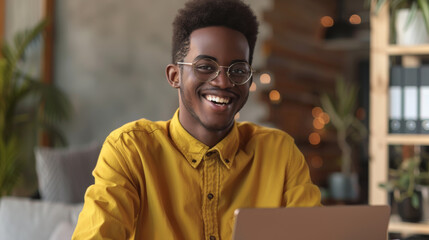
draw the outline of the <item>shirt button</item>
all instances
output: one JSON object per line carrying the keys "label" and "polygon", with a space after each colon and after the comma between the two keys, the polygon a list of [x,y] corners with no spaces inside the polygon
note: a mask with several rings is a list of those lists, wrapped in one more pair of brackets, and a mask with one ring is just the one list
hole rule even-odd
{"label": "shirt button", "polygon": [[194,163],[198,162],[194,159],[192,159],[192,162]]}
{"label": "shirt button", "polygon": [[231,162],[227,159],[225,159],[225,162],[227,163]]}
{"label": "shirt button", "polygon": [[210,236],[209,239],[212,240],[216,240],[216,237],[214,236]]}
{"label": "shirt button", "polygon": [[213,155],[214,152],[207,152],[206,155],[208,157],[212,155]]}
{"label": "shirt button", "polygon": [[209,193],[207,196],[210,201],[214,196],[212,193]]}

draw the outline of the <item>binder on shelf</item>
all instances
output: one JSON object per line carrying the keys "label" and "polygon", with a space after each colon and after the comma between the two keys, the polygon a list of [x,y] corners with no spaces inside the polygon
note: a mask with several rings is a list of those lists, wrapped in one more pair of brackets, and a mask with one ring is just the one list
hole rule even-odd
{"label": "binder on shelf", "polygon": [[420,133],[428,134],[429,132],[429,65],[426,65],[421,68],[419,92],[420,96],[419,101],[419,109],[420,107],[419,116],[419,120],[418,124],[419,124]]}
{"label": "binder on shelf", "polygon": [[400,66],[392,66],[391,69],[390,75],[389,98],[389,133],[399,133],[403,132],[402,112],[403,96],[402,85],[402,80],[403,68]]}
{"label": "binder on shelf", "polygon": [[417,123],[419,115],[418,112],[419,111],[418,104],[419,103],[418,99],[418,88],[419,68],[403,68],[403,78],[404,76],[403,82],[404,86],[403,93],[403,121],[404,133],[412,133],[410,134],[418,133],[418,127]]}

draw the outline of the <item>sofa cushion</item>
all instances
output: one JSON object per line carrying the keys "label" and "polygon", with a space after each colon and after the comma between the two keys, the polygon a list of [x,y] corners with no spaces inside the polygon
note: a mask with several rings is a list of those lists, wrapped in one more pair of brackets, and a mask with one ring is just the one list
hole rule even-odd
{"label": "sofa cushion", "polygon": [[30,239],[35,240],[46,240],[50,238],[57,227],[59,223],[63,222],[68,224],[71,228],[75,227],[77,222],[76,220],[83,206],[83,203],[77,204],[68,204],[56,202],[52,202],[13,197],[4,197],[0,199],[0,240],[26,240]]}
{"label": "sofa cushion", "polygon": [[36,148],[35,152],[36,160],[36,172],[37,172],[40,195],[43,200],[51,201],[55,201],[67,203],[76,203],[83,202],[85,192],[88,186],[93,184],[94,180],[92,175],[92,171],[95,166],[101,149],[101,145],[95,143],[84,147],[74,148]]}
{"label": "sofa cushion", "polygon": [[70,240],[72,237],[74,230],[75,226],[68,222],[60,222],[55,228],[55,229],[51,235],[50,236],[49,240]]}

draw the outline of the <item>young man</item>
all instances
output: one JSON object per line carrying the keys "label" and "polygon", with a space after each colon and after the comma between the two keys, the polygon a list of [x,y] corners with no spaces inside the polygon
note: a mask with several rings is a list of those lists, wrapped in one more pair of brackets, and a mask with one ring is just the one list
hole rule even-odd
{"label": "young man", "polygon": [[311,182],[306,162],[290,136],[279,130],[266,128],[249,123],[234,122],[234,116],[243,106],[248,98],[252,75],[251,63],[257,34],[258,23],[250,8],[239,0],[193,0],[180,10],[174,22],[173,45],[173,63],[167,66],[166,75],[171,86],[178,89],[179,108],[171,120],[163,122],[153,122],[143,119],[127,124],[111,133],[106,139],[94,172],[95,182],[86,192],[84,207],[80,215],[73,239],[204,239],[209,240],[232,238],[234,209],[248,207],[278,207],[315,206],[320,205],[320,191]]}

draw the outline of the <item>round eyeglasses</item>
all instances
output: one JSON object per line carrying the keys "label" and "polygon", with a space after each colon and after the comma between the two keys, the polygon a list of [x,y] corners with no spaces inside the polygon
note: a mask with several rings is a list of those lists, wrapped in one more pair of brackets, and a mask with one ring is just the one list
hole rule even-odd
{"label": "round eyeglasses", "polygon": [[227,69],[226,73],[231,82],[237,85],[242,85],[248,82],[251,78],[254,71],[250,65],[246,62],[236,62],[228,66],[221,66],[215,61],[209,58],[203,58],[195,61],[191,63],[187,62],[177,62],[178,65],[187,65],[192,66],[194,72],[196,76],[199,80],[203,82],[207,82],[212,80],[219,76],[220,72],[220,68]]}

